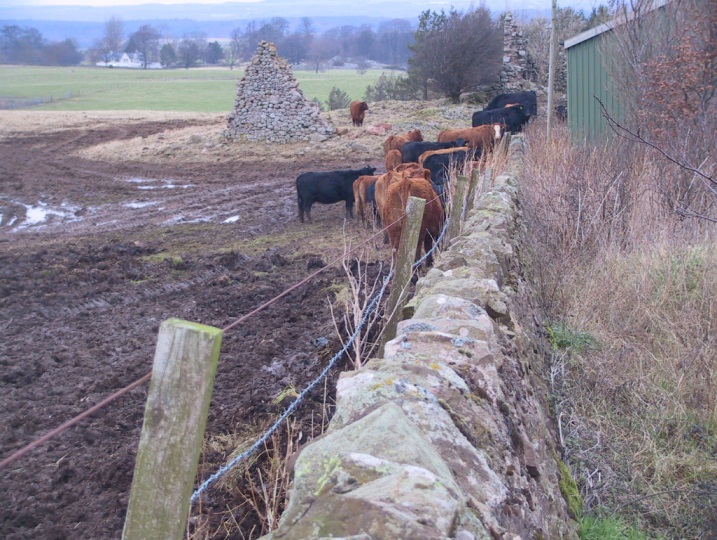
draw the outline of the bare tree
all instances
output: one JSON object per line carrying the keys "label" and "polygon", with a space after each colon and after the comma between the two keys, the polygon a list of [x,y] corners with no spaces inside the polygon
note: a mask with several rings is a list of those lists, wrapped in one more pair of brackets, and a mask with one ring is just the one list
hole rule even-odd
{"label": "bare tree", "polygon": [[127,48],[127,52],[138,52],[142,54],[143,68],[147,68],[148,64],[158,58],[159,50],[159,44],[161,36],[160,32],[150,25],[142,25],[139,29],[130,36],[130,41]]}
{"label": "bare tree", "polygon": [[121,46],[124,40],[124,24],[121,18],[113,16],[105,22],[105,30],[103,40],[106,46],[110,48],[112,51],[116,52],[120,51]]}
{"label": "bare tree", "polygon": [[94,43],[90,49],[90,55],[93,60],[98,60],[106,63],[110,61],[112,54],[120,52],[122,44],[124,40],[124,30],[122,20],[116,17],[113,17],[105,22],[105,31],[103,36]]}
{"label": "bare tree", "polygon": [[322,36],[321,38],[313,39],[309,54],[310,61],[314,68],[316,73],[324,69],[325,64],[331,57],[335,55],[336,50],[336,46],[334,42]]}
{"label": "bare tree", "polygon": [[203,58],[206,47],[207,47],[205,34],[201,33],[191,33],[185,35],[177,47],[177,54],[178,62],[187,69],[195,65]]}
{"label": "bare tree", "polygon": [[[523,28],[528,42],[527,50],[535,64],[539,84],[543,85],[547,84],[551,22],[545,18],[537,17],[525,24]],[[556,30],[558,43],[561,43],[588,28],[588,22],[582,13],[569,7],[557,9],[557,23]],[[566,70],[566,56],[563,48],[559,46],[556,71],[560,72]],[[604,5],[595,12],[599,14],[603,13]]]}
{"label": "bare tree", "polygon": [[620,2],[617,9],[618,23],[608,37],[601,42],[601,53],[622,105],[622,119],[609,119],[620,134],[656,150],[665,161],[665,172],[658,188],[666,204],[681,216],[703,218],[711,221],[717,219],[717,192],[714,180],[717,169],[717,140],[714,129],[717,120],[717,3],[703,0],[684,0],[668,3],[658,10],[648,0],[635,0],[630,5]]}

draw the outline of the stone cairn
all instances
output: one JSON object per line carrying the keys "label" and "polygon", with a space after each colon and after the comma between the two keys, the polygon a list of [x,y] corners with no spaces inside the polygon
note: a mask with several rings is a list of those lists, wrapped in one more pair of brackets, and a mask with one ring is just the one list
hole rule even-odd
{"label": "stone cairn", "polygon": [[259,45],[243,77],[237,84],[237,91],[234,109],[227,117],[228,127],[224,133],[227,138],[250,141],[263,141],[273,143],[285,143],[301,141],[321,141],[335,133],[335,128],[329,121],[321,118],[319,105],[308,101],[303,94],[288,64],[278,56],[275,45],[263,40]]}
{"label": "stone cairn", "polygon": [[534,63],[527,51],[527,39],[520,28],[514,20],[511,13],[507,12],[504,17],[504,44],[503,65],[500,77],[501,85],[505,91],[514,91],[533,87],[530,83],[535,81],[537,71]]}

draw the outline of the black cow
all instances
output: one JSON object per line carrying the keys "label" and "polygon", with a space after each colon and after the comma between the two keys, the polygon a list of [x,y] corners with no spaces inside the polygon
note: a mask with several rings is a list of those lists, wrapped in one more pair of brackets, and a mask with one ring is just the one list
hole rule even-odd
{"label": "black cow", "polygon": [[565,105],[558,105],[555,109],[555,114],[558,121],[562,122],[566,122],[567,120],[567,109]]}
{"label": "black cow", "polygon": [[537,116],[538,111],[537,106],[537,96],[535,91],[525,91],[521,92],[500,94],[493,99],[484,109],[484,111],[498,109],[502,108],[510,104],[518,104],[523,105],[531,116]]}
{"label": "black cow", "polygon": [[418,162],[420,155],[427,151],[451,148],[465,145],[465,139],[456,139],[458,140],[447,142],[421,142],[409,141],[404,144],[401,149],[403,163]]}
{"label": "black cow", "polygon": [[466,149],[444,154],[434,154],[424,159],[423,167],[429,170],[431,174],[431,181],[433,188],[440,197],[445,206],[445,188],[449,175],[449,171],[452,166],[460,166],[467,160],[475,160],[480,154],[480,149],[476,152],[471,149]]}
{"label": "black cow", "polygon": [[305,213],[308,222],[311,223],[311,208],[313,203],[332,204],[341,201],[345,201],[346,207],[346,217],[353,217],[353,206],[354,202],[353,183],[360,175],[373,175],[376,169],[368,166],[357,170],[343,170],[324,172],[309,172],[299,175],[296,180],[299,214],[300,220],[303,224]]}
{"label": "black cow", "polygon": [[376,204],[375,197],[375,181],[367,187],[366,192],[366,204],[370,206],[372,209],[373,216],[376,223],[380,224],[380,216],[378,212],[378,208]]}
{"label": "black cow", "polygon": [[517,106],[507,107],[501,109],[477,111],[472,115],[472,126],[475,127],[482,125],[491,125],[497,123],[505,125],[507,131],[512,133],[522,131],[522,126],[528,122],[530,115],[522,104]]}

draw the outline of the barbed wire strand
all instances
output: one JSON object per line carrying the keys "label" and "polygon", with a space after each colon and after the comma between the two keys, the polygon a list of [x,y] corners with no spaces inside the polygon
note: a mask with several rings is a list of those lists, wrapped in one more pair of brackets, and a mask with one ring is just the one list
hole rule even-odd
{"label": "barbed wire strand", "polygon": [[280,294],[269,300],[252,311],[248,313],[222,329],[222,332],[225,332],[240,324],[252,316],[295,290],[312,279],[312,278],[341,261],[347,256],[365,245],[369,243],[398,222],[403,218],[404,214],[399,218],[347,252],[339,256],[332,260],[324,266],[306,277]]}
{"label": "barbed wire strand", "polygon": [[54,429],[35,441],[15,452],[0,462],[0,470],[34,449],[40,446],[51,439],[79,422],[123,395],[142,384],[151,378],[151,371],[141,378],[124,388],[119,390],[94,406]]}
{"label": "barbed wire strand", "polygon": [[297,397],[285,410],[272,426],[248,449],[237,456],[202,483],[192,495],[190,503],[195,503],[200,496],[208,487],[241,462],[255,452],[263,445],[288,417],[292,413],[297,409],[299,405],[312,389],[327,376],[338,360],[345,354],[356,339],[371,313],[377,308],[379,302],[385,291],[388,284],[393,276],[393,269],[384,279],[381,287],[367,307],[363,317],[352,335],[347,341],[339,352],[335,354],[324,369]]}
{"label": "barbed wire strand", "polygon": [[[126,393],[150,379],[152,374],[151,370],[140,379],[119,390],[101,402],[61,425],[29,444],[0,461],[0,470],[14,462],[31,451],[57,436],[83,419],[111,403]],[[301,281],[242,317],[241,317],[221,330],[224,333],[245,321],[250,317],[261,311],[314,277],[344,258],[342,257],[336,259],[308,276]],[[401,219],[401,218],[382,229],[348,252],[347,255],[369,243]]]}

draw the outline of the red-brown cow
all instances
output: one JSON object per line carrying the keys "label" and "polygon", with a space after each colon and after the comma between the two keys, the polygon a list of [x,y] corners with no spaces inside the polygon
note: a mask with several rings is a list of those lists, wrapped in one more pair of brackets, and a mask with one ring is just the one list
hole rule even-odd
{"label": "red-brown cow", "polygon": [[505,131],[505,127],[497,123],[492,125],[483,125],[471,128],[459,129],[449,129],[441,131],[438,136],[438,142],[448,142],[460,139],[464,139],[470,148],[483,150],[487,152],[492,150],[497,141],[501,139]]}
{"label": "red-brown cow", "polygon": [[397,167],[402,163],[402,155],[400,150],[391,150],[386,154],[385,161],[385,167],[387,171],[393,170]]}
{"label": "red-brown cow", "polygon": [[359,101],[357,100],[350,103],[350,113],[353,125],[356,126],[362,126],[365,116],[365,111],[369,110],[367,103],[364,101]]}
{"label": "red-brown cow", "polygon": [[353,190],[357,208],[357,212],[361,219],[362,223],[366,221],[365,210],[369,205],[373,201],[369,201],[368,192],[368,188],[376,182],[379,176],[361,176],[353,183]]}
{"label": "red-brown cow", "polygon": [[421,142],[423,141],[421,130],[415,129],[404,134],[390,135],[384,143],[384,154],[386,155],[391,150],[400,150],[405,143],[410,141]]}
{"label": "red-brown cow", "polygon": [[[428,253],[432,247],[435,239],[439,236],[445,219],[443,208],[437,194],[432,188],[431,183],[421,178],[404,178],[388,186],[385,203],[381,215],[383,223],[388,227],[388,234],[394,258],[398,249],[405,221],[405,210],[409,196],[426,199],[426,204],[420,230],[416,255],[416,260],[420,259],[422,248]],[[434,258],[430,254],[427,259],[427,265],[431,266]]]}

